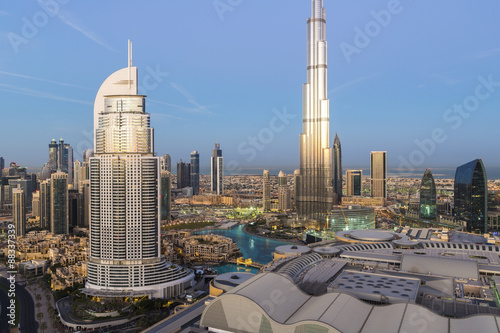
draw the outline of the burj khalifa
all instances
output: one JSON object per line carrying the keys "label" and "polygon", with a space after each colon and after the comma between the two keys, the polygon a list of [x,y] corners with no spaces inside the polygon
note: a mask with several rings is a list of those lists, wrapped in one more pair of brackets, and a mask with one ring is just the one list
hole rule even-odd
{"label": "burj khalifa", "polygon": [[331,149],[329,145],[329,101],[327,97],[327,45],[325,33],[326,27],[325,10],[323,6],[323,0],[312,0],[312,17],[307,20],[308,29],[307,58],[307,82],[303,86],[303,132],[300,136],[300,174],[297,178],[298,183],[296,197],[297,210],[299,217],[318,219],[329,211],[333,205],[332,166]]}

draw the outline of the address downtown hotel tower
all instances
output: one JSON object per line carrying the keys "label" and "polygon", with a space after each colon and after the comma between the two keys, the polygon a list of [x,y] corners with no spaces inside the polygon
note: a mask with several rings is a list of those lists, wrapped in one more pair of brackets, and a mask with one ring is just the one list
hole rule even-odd
{"label": "address downtown hotel tower", "polygon": [[329,145],[329,101],[327,97],[327,45],[325,33],[326,27],[325,9],[323,7],[323,0],[312,0],[312,17],[307,20],[308,31],[307,54],[307,82],[303,86],[303,132],[300,136],[300,174],[297,178],[298,182],[296,200],[298,216],[302,218],[322,219],[333,207],[333,194],[332,151]]}
{"label": "address downtown hotel tower", "polygon": [[150,125],[150,114],[145,112],[145,95],[138,95],[137,68],[132,66],[132,48],[129,42],[129,66],[110,75],[101,86],[96,97],[94,107],[94,146],[95,156],[90,159],[90,255],[88,261],[88,279],[84,293],[99,297],[132,297],[147,296],[153,298],[167,298],[176,296],[182,293],[185,287],[191,286],[194,275],[192,271],[167,262],[160,252],[160,176],[159,159],[154,152],[154,132]]}

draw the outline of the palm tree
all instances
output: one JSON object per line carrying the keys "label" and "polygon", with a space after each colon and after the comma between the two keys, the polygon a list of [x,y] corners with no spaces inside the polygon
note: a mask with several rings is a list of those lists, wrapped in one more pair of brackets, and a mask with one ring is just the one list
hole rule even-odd
{"label": "palm tree", "polygon": [[40,322],[43,317],[43,313],[39,312],[38,312],[36,316],[36,317]]}
{"label": "palm tree", "polygon": [[39,301],[35,304],[37,308],[40,308],[41,307],[41,303]]}
{"label": "palm tree", "polygon": [[46,323],[45,321],[41,323],[40,328],[40,329],[42,332],[43,333],[45,330],[46,329],[48,328]]}
{"label": "palm tree", "polygon": [[41,295],[37,293],[36,295],[35,293],[35,297],[37,301],[40,301],[42,297]]}

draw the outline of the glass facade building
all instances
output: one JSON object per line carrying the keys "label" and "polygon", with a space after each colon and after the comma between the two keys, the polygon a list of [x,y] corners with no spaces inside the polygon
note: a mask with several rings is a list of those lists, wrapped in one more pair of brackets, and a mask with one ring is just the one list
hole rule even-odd
{"label": "glass facade building", "polygon": [[336,204],[340,204],[342,200],[342,194],[343,182],[342,178],[343,174],[342,167],[342,157],[341,144],[338,136],[336,132],[333,147],[332,152],[333,182],[333,191],[335,196],[334,203]]}
{"label": "glass facade building", "polygon": [[434,179],[431,170],[427,169],[424,174],[422,180],[420,190],[420,218],[425,219],[431,220],[435,220],[437,216],[436,193],[436,188]]}
{"label": "glass facade building", "polygon": [[387,151],[375,151],[371,153],[370,167],[371,185],[371,197],[380,197],[387,198],[387,187],[386,189],[387,181]]}
{"label": "glass facade building", "polygon": [[165,220],[170,221],[171,219],[171,175],[169,171],[161,171],[161,187],[160,185],[161,191],[161,220]]}
{"label": "glass facade building", "polygon": [[346,230],[375,229],[375,213],[374,208],[366,207],[368,208],[361,208],[361,206],[349,206],[346,208],[336,209],[332,210],[328,216],[327,220],[326,229],[334,232]]}
{"label": "glass facade building", "polygon": [[361,196],[362,194],[362,170],[347,170],[346,173],[346,178],[347,196]]}
{"label": "glass facade building", "polygon": [[190,156],[191,160],[190,180],[190,184],[193,189],[193,194],[198,196],[199,192],[199,187],[200,189],[199,182],[200,177],[199,174],[199,152],[197,151],[193,151]]}
{"label": "glass facade building", "polygon": [[467,230],[473,232],[479,232],[483,233],[487,232],[487,205],[488,201],[487,196],[487,178],[483,163],[481,159],[476,159],[457,168],[455,176],[454,191],[454,213],[455,217],[467,223]]}

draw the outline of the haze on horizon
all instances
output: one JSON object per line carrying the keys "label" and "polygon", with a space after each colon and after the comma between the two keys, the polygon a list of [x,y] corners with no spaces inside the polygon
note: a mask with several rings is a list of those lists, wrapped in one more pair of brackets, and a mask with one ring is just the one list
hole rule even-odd
{"label": "haze on horizon", "polygon": [[[302,85],[306,80],[306,21],[310,14],[310,1],[262,0],[233,2],[232,6],[226,1],[149,1],[145,3],[91,0],[83,2],[53,0],[52,7],[30,2],[10,2],[0,12],[0,88],[2,129],[0,155],[23,166],[40,167],[48,160],[48,144],[52,138],[62,138],[73,146],[76,159],[81,159],[81,151],[92,146],[93,106],[96,93],[105,78],[127,64],[126,39],[134,41],[134,64],[139,69],[139,80],[155,130],[155,149],[158,155],[170,153],[173,165],[181,159],[187,161],[192,150],[200,151],[201,166],[207,166],[216,138],[220,142],[226,166],[232,161],[242,167],[298,166],[299,135],[302,130]],[[415,161],[414,168],[454,168],[475,158],[483,158],[486,168],[500,167],[500,158],[493,143],[499,142],[500,134],[496,125],[500,119],[500,46],[498,13],[500,9],[499,1],[487,0],[478,5],[470,2],[373,1],[366,3],[326,0],[331,142],[337,131],[342,144],[344,166],[369,167],[369,153],[373,150],[387,150],[389,166],[396,169],[403,161]]]}

